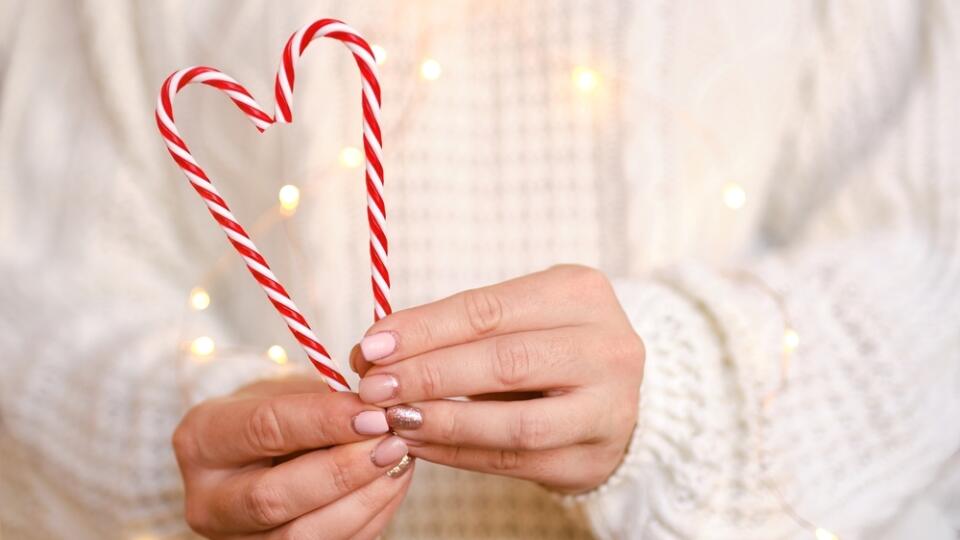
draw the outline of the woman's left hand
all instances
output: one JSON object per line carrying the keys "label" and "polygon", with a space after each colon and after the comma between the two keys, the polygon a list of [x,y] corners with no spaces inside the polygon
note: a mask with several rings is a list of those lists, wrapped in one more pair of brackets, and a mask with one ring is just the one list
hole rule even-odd
{"label": "woman's left hand", "polygon": [[[397,312],[375,323],[352,356],[351,363],[362,376],[359,393],[362,400],[388,409],[388,420],[395,431],[408,442],[412,456],[459,468],[524,478],[568,494],[598,487],[615,469],[623,457],[637,418],[638,394],[643,372],[644,348],[620,306],[606,277],[597,270],[576,266],[561,266],[488,287],[467,291],[433,303]],[[459,396],[471,396],[469,401],[442,399]]]}

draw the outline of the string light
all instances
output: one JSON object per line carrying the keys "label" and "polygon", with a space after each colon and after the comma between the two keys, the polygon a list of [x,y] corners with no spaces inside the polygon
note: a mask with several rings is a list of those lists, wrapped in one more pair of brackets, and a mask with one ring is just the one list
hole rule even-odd
{"label": "string light", "polygon": [[288,184],[281,187],[278,193],[278,199],[280,203],[282,212],[286,215],[292,215],[298,207],[300,200],[300,191],[298,187],[294,185]]}
{"label": "string light", "polygon": [[724,187],[723,194],[723,200],[725,205],[732,210],[739,210],[745,205],[746,199],[746,194],[744,189],[739,184],[731,182]]}
{"label": "string light", "polygon": [[600,78],[597,72],[591,69],[581,66],[575,68],[572,73],[572,78],[575,88],[582,93],[587,94],[594,92],[600,84]]}
{"label": "string light", "polygon": [[195,287],[190,292],[189,297],[189,301],[192,308],[197,311],[201,311],[207,308],[210,304],[210,297],[207,291],[201,287]]}
{"label": "string light", "polygon": [[839,540],[839,537],[827,530],[822,528],[816,528],[814,532],[817,540]]}
{"label": "string light", "polygon": [[356,147],[349,146],[342,149],[339,155],[339,160],[342,165],[347,168],[354,168],[358,167],[363,163],[364,157],[363,153]]}
{"label": "string light", "polygon": [[274,362],[279,365],[283,365],[287,363],[288,359],[287,353],[283,347],[279,345],[271,345],[267,350],[267,354],[268,358]]}
{"label": "string light", "polygon": [[215,343],[213,339],[207,336],[200,336],[193,340],[190,345],[190,351],[194,356],[201,357],[206,357],[212,355],[215,349]]}
{"label": "string light", "polygon": [[421,63],[420,70],[422,78],[429,81],[433,81],[438,79],[442,72],[442,68],[440,64],[436,59],[428,58]]}
{"label": "string light", "polygon": [[371,49],[374,54],[374,59],[378,65],[383,65],[387,58],[387,54],[385,49],[379,45],[375,44],[371,46]]}
{"label": "string light", "polygon": [[799,346],[800,342],[800,338],[797,332],[792,328],[788,328],[784,331],[783,342],[785,351],[791,353],[796,350]]}

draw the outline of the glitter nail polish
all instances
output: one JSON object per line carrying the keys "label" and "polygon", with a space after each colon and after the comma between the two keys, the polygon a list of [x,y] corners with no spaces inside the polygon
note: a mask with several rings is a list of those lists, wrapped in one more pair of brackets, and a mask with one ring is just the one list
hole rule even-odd
{"label": "glitter nail polish", "polygon": [[386,412],[387,423],[392,429],[399,430],[413,430],[422,426],[423,420],[422,412],[419,408],[403,405],[389,407]]}

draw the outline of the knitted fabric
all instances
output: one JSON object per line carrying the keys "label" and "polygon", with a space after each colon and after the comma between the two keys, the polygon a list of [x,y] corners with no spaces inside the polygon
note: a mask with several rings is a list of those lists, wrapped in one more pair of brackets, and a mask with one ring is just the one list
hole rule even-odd
{"label": "knitted fabric", "polygon": [[[419,463],[411,492],[386,532],[386,538],[810,538],[783,507],[784,500],[805,518],[846,538],[955,538],[957,515],[960,396],[960,246],[959,7],[952,1],[886,0],[712,3],[681,1],[438,2],[157,2],[31,0],[0,5],[0,525],[10,539],[187,537],[180,479],[168,439],[188,406],[284,369],[307,369],[298,350],[163,149],[151,118],[156,91],[166,74],[191,63],[219,66],[268,104],[281,43],[304,22],[320,16],[342,18],[388,51],[382,70],[384,144],[394,306],[403,308],[562,262],[592,264],[614,277],[621,302],[645,342],[648,354],[637,427],[626,459],[607,483],[587,494],[561,500],[528,483]],[[313,48],[298,66],[294,124],[259,136],[220,94],[193,89],[177,99],[179,129],[331,351],[341,359],[371,320],[363,185],[360,172],[336,164],[341,147],[360,145],[359,80],[350,56],[334,46]],[[288,182],[301,186],[303,201],[293,218],[273,220],[277,189]],[[194,362],[181,344],[203,334],[217,340],[213,359]],[[210,291],[212,305],[202,313],[187,310],[187,293],[200,283]],[[584,93],[570,79],[578,65],[597,71],[597,89]],[[275,342],[288,349],[294,368],[279,368],[262,353]],[[787,373],[781,370],[787,322],[800,338]],[[418,64],[430,56],[443,67],[436,82],[419,78]],[[783,376],[787,382],[767,408],[760,405]]]}

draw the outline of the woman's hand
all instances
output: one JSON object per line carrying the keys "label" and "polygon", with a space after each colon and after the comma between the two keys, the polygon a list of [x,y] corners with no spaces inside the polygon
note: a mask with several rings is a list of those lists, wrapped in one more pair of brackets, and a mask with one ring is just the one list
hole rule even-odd
{"label": "woman's hand", "polygon": [[[580,492],[600,485],[613,471],[622,459],[636,421],[639,389],[643,374],[644,350],[605,277],[596,270],[575,266],[561,266],[489,287],[464,292],[438,302],[394,313],[373,325],[350,360],[355,369],[363,375],[359,393],[363,401],[385,407],[391,427],[408,442],[412,455],[450,466],[529,479],[563,492]],[[471,401],[444,400],[456,396],[471,396]]]}
{"label": "woman's hand", "polygon": [[384,437],[388,430],[383,410],[361,402],[354,393],[330,393],[321,381],[302,379],[258,382],[226,398],[205,402],[189,410],[174,434],[173,444],[185,485],[187,522],[196,531],[213,539],[377,538],[403,499],[412,475],[400,475],[413,464],[404,443],[397,436]]}

